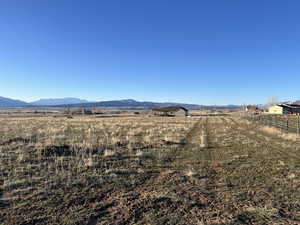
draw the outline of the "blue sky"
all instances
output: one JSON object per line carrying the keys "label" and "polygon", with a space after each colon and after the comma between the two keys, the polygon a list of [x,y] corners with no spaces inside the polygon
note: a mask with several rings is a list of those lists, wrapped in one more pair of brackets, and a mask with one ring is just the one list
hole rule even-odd
{"label": "blue sky", "polygon": [[90,100],[107,100],[133,98],[139,100],[168,101],[204,104],[220,104],[265,103],[269,96],[278,96],[281,101],[300,99],[300,12],[300,2],[296,0],[253,0],[249,1],[237,0],[191,0],[187,1],[171,0],[113,0],[107,1],[91,0],[0,0],[0,96],[9,97],[29,101],[49,97],[78,97]]}

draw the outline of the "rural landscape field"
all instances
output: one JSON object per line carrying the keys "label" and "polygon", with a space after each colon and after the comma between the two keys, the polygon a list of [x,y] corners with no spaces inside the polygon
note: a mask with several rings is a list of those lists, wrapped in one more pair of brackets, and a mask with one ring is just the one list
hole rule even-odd
{"label": "rural landscape field", "polygon": [[175,0],[0,0],[0,225],[300,225],[300,44],[300,1],[250,0],[189,1]]}
{"label": "rural landscape field", "polygon": [[132,224],[211,224],[215,225],[236,224],[251,224],[255,225],[272,224],[300,224],[300,144],[298,136],[285,134],[233,116],[171,117],[152,117],[141,115],[132,117],[103,118],[92,116],[78,116],[73,118],[48,116],[40,117],[23,116],[13,117],[2,115],[0,119],[0,224],[6,225],[59,224],[69,225]]}

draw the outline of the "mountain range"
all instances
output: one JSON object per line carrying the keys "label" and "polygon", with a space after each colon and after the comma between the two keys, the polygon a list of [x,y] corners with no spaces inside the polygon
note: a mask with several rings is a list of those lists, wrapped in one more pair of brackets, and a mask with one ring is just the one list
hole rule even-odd
{"label": "mountain range", "polygon": [[26,107],[33,106],[31,107],[38,106],[53,106],[62,105],[77,104],[88,103],[88,101],[83,99],[75,98],[54,98],[42,99],[35,101],[31,102],[27,102],[13,99],[2,97],[0,95],[0,107]]}
{"label": "mountain range", "polygon": [[46,106],[44,105],[51,106],[60,105],[71,104],[88,103],[88,101],[83,99],[75,98],[50,98],[48,99],[42,99],[32,102],[28,103],[31,105],[38,106]]}
{"label": "mountain range", "polygon": [[300,105],[300,100],[296,101],[292,104],[295,104]]}
{"label": "mountain range", "polygon": [[144,101],[142,102],[131,99],[117,100],[110,101],[88,102],[87,100],[76,98],[57,98],[41,99],[37,101],[31,102],[27,102],[1,97],[0,98],[0,107],[4,108],[15,107],[87,107],[85,108],[94,107],[111,107],[134,108],[142,108],[147,109],[159,107],[168,106],[180,105],[187,108],[192,109],[198,109],[201,107],[195,104],[175,103],[169,103],[147,102]]}
{"label": "mountain range", "polygon": [[97,102],[90,102],[86,103],[70,104],[62,105],[60,106],[67,107],[84,107],[88,108],[93,107],[116,107],[116,108],[120,107],[129,109],[134,108],[138,108],[149,109],[161,107],[170,106],[181,105],[179,106],[185,107],[189,109],[200,109],[202,106],[196,104],[176,103],[167,102],[163,103],[144,101],[137,101],[133,99],[126,99],[122,100],[105,101]]}
{"label": "mountain range", "polygon": [[28,105],[29,104],[23,101],[17,100],[16,100],[8,98],[2,97],[0,95],[0,107],[23,107]]}
{"label": "mountain range", "polygon": [[[28,102],[7,98],[0,96],[0,108],[19,107],[84,107],[88,108],[97,107],[116,107],[129,108],[127,109],[134,108],[139,108],[148,109],[169,106],[174,106],[179,105],[188,109],[192,109],[196,110],[201,109],[218,109],[231,108],[231,109],[235,108],[239,108],[242,106],[238,105],[212,106],[208,106],[193,104],[179,103],[165,102],[161,103],[157,102],[141,101],[137,101],[133,99],[129,99],[108,101],[90,102],[86,100],[77,98],[54,98],[42,99],[32,102]],[[294,104],[300,104],[300,100],[294,102]]]}

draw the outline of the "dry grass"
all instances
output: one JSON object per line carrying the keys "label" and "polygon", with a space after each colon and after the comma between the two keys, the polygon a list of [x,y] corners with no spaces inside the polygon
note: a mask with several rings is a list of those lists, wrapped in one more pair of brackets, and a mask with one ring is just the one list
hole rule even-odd
{"label": "dry grass", "polygon": [[84,160],[84,162],[86,167],[90,167],[91,168],[96,166],[97,164],[95,160],[96,159],[94,159],[91,157]]}
{"label": "dry grass", "polygon": [[62,224],[66,225],[95,224],[210,224],[218,225],[231,224],[300,224],[300,166],[300,145],[297,138],[292,142],[278,133],[258,127],[249,122],[225,117],[193,118],[181,118],[145,117],[141,116],[133,118],[109,118],[75,117],[71,120],[64,118],[43,117],[39,118],[0,118],[0,224],[11,225],[20,224]]}
{"label": "dry grass", "polygon": [[116,152],[113,150],[105,150],[104,152],[104,156],[107,157],[111,157],[116,155]]}
{"label": "dry grass", "polygon": [[200,138],[200,146],[201,148],[205,148],[209,147],[208,144],[208,140],[207,133],[206,135],[205,133],[201,135]]}
{"label": "dry grass", "polygon": [[192,177],[196,175],[195,171],[191,169],[188,169],[190,170],[186,171],[185,175],[189,177]]}
{"label": "dry grass", "polygon": [[276,135],[286,140],[296,141],[300,141],[300,135],[298,134],[284,132],[279,129],[273,127],[265,126],[260,126],[260,130],[261,130],[270,134]]}

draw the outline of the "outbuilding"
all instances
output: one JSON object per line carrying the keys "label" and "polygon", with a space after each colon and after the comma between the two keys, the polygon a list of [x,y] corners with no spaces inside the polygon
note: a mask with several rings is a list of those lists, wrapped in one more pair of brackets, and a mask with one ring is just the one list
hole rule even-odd
{"label": "outbuilding", "polygon": [[154,115],[163,116],[188,116],[188,109],[185,108],[180,106],[171,106],[169,107],[165,107],[154,109],[152,109],[152,111]]}
{"label": "outbuilding", "polygon": [[292,104],[280,104],[273,106],[269,107],[269,113],[274,114],[300,114],[300,105]]}

